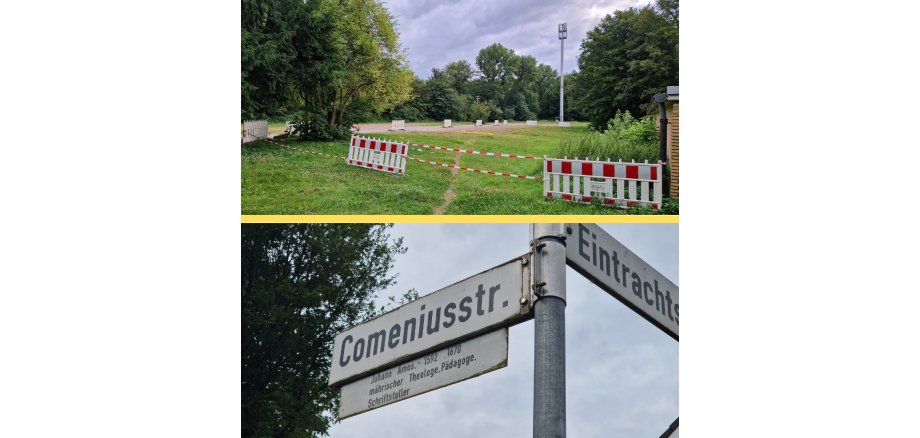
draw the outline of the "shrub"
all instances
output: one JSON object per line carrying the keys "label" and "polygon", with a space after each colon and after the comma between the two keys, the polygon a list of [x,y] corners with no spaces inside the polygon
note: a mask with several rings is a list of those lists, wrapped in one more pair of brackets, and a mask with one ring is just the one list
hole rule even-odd
{"label": "shrub", "polygon": [[656,162],[658,158],[658,137],[653,116],[648,116],[638,119],[632,117],[630,113],[617,111],[614,118],[608,121],[606,132],[592,132],[580,138],[563,142],[557,152],[558,157],[580,157],[590,159],[635,161],[640,162],[647,160],[651,162]]}

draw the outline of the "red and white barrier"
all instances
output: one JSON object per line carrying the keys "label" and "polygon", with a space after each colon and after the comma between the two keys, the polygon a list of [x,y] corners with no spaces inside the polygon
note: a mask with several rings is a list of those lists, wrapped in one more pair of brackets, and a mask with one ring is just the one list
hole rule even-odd
{"label": "red and white barrier", "polygon": [[437,166],[468,171],[470,172],[501,176],[523,179],[537,180],[538,181],[543,178],[524,175],[519,175],[507,173],[486,170],[463,167],[444,163],[440,163],[425,159],[421,159],[413,157],[407,157],[408,159],[422,163],[431,164]]}
{"label": "red and white barrier", "polygon": [[509,158],[530,159],[542,159],[534,156],[500,153],[479,151],[463,149],[451,148],[421,144],[410,144],[411,147],[415,147],[461,153],[479,155],[499,157]]}
{"label": "red and white barrier", "polygon": [[602,204],[626,207],[637,205],[660,210],[662,202],[663,174],[662,163],[634,163],[570,159],[544,158],[544,193],[547,198],[556,198],[589,204],[594,198],[598,198]]}
{"label": "red and white barrier", "polygon": [[247,120],[243,122],[242,143],[246,143],[260,139],[268,138],[268,120]]}
{"label": "red and white barrier", "polygon": [[400,175],[404,173],[408,149],[407,144],[384,140],[367,138],[353,135],[346,160],[347,164]]}

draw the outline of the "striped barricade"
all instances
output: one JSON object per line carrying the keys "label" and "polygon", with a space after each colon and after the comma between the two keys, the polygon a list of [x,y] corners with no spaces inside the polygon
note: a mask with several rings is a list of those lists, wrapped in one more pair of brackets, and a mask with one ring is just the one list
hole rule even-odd
{"label": "striped barricade", "polygon": [[405,170],[406,161],[408,149],[407,144],[377,139],[372,139],[352,135],[351,140],[348,157],[346,159],[347,164],[386,172],[396,174],[403,174]]}
{"label": "striped barricade", "polygon": [[544,191],[547,198],[556,198],[589,204],[594,198],[598,198],[603,204],[627,207],[638,205],[655,209],[661,209],[663,183],[662,164],[613,162],[570,159],[544,158]]}
{"label": "striped barricade", "polygon": [[259,139],[268,138],[268,120],[247,120],[243,122],[242,143],[250,142]]}

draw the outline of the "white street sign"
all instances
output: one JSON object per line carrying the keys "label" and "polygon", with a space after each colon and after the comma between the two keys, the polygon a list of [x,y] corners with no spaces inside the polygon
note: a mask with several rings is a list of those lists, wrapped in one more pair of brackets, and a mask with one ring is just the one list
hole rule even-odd
{"label": "white street sign", "polygon": [[334,343],[329,380],[331,387],[363,377],[380,369],[410,359],[452,343],[502,327],[507,327],[532,317],[532,311],[527,304],[521,304],[521,299],[530,296],[529,261],[529,253],[525,255],[468,278],[337,334]]}
{"label": "white street sign", "polygon": [[566,254],[567,264],[668,334],[677,341],[679,337],[679,291],[676,285],[595,224],[566,224]]}
{"label": "white street sign", "polygon": [[338,418],[342,419],[390,404],[508,366],[508,329],[504,328],[448,347],[381,371],[342,387]]}

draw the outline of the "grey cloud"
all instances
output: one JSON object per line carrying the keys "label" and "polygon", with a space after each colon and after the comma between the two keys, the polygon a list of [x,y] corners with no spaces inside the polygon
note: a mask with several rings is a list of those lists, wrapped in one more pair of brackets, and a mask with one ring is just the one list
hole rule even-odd
{"label": "grey cloud", "polygon": [[559,41],[557,37],[557,25],[562,22],[568,22],[568,36],[565,53],[565,72],[571,72],[577,68],[576,60],[580,49],[580,43],[587,33],[597,25],[605,14],[611,14],[616,10],[648,4],[648,0],[629,0],[519,1],[471,0],[462,2],[438,0],[390,0],[384,2],[397,21],[402,43],[408,55],[412,69],[422,78],[427,78],[434,67],[442,67],[449,62],[465,58],[473,64],[479,50],[495,42],[515,50],[518,54],[534,56],[540,62],[559,70]]}

